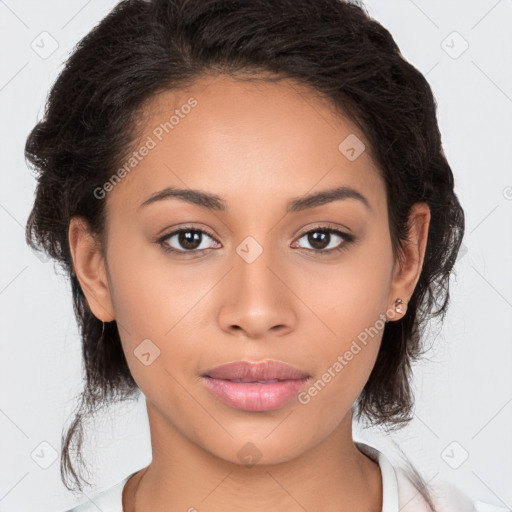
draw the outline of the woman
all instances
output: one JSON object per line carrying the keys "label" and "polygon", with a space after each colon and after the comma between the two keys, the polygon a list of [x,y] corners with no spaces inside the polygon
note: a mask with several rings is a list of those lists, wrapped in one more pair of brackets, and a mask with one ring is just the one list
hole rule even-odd
{"label": "woman", "polygon": [[26,156],[39,173],[35,204],[27,225],[27,242],[44,249],[63,266],[71,278],[75,310],[82,334],[86,384],[76,416],[64,439],[61,463],[63,480],[69,489],[82,489],[82,478],[71,462],[70,449],[81,442],[82,421],[104,404],[136,397],[140,390],[146,399],[153,452],[153,461],[92,500],[74,509],[130,512],[174,510],[315,510],[334,511],[475,510],[467,497],[442,494],[391,463],[381,451],[352,439],[352,418],[389,427],[405,426],[412,416],[411,363],[422,354],[422,331],[430,318],[444,315],[448,304],[448,284],[464,231],[464,215],[454,190],[453,174],[442,150],[433,95],[423,75],[404,60],[390,34],[356,5],[338,0],[227,1],[223,0],[123,1],[81,41],[51,91],[45,116],[27,138]]}

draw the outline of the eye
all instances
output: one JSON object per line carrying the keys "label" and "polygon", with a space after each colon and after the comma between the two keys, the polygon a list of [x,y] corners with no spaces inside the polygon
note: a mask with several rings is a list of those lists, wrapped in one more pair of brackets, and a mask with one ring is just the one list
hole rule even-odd
{"label": "eye", "polygon": [[157,241],[166,252],[183,253],[193,253],[206,250],[212,247],[205,243],[209,239],[213,240],[215,244],[219,244],[213,237],[204,230],[192,227],[184,227],[167,234],[158,239]]}
{"label": "eye", "polygon": [[[161,246],[165,252],[172,253],[181,253],[181,254],[202,252],[212,248],[219,248],[221,245],[214,237],[204,230],[194,227],[184,227],[164,235],[156,241]],[[354,242],[355,237],[336,228],[329,226],[317,226],[303,234],[298,240],[305,239],[313,248],[301,248],[321,255],[328,255],[346,249],[348,244]],[[208,239],[212,240],[213,243],[208,244]],[[342,240],[336,243],[336,238]]]}
{"label": "eye", "polygon": [[[305,238],[312,247],[311,249],[305,248],[320,255],[326,255],[346,249],[348,245],[354,241],[355,237],[338,229],[328,226],[318,226],[313,229],[308,231],[301,236],[298,240]],[[341,242],[336,242],[336,238],[341,239]]]}

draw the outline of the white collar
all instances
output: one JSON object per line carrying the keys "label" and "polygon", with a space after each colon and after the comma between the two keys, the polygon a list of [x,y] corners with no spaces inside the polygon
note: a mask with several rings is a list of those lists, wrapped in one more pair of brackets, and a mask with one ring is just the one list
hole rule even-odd
{"label": "white collar", "polygon": [[362,442],[354,441],[355,445],[361,452],[369,457],[379,465],[382,478],[382,488],[383,492],[382,499],[382,508],[381,512],[400,512],[399,494],[397,477],[393,467],[384,454],[375,448]]}

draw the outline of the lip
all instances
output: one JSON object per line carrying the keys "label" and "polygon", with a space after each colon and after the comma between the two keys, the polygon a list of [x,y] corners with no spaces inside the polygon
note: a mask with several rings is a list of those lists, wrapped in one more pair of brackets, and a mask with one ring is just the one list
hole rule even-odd
{"label": "lip", "polygon": [[253,362],[240,360],[211,368],[205,371],[203,375],[209,377],[216,379],[234,380],[239,379],[261,380],[265,381],[277,379],[280,380],[295,380],[310,377],[310,375],[291,365],[275,360],[267,360],[260,362]]}
{"label": "lip", "polygon": [[[246,361],[239,361],[215,367],[208,370],[201,376],[208,390],[226,405],[238,409],[248,411],[266,411],[278,409],[290,401],[304,386],[310,380],[311,376],[295,367],[279,361],[270,360],[257,363]],[[253,382],[234,382],[234,380],[244,380]]]}

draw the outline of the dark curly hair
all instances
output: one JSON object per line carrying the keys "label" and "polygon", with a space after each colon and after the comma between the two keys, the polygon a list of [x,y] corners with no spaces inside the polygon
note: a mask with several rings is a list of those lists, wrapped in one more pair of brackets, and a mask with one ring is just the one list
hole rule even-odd
{"label": "dark curly hair", "polygon": [[411,363],[426,351],[422,339],[426,323],[433,317],[444,316],[449,298],[449,279],[464,233],[464,214],[454,190],[454,178],[442,148],[433,93],[424,76],[401,55],[399,48],[388,31],[369,16],[361,4],[340,0],[123,0],[78,43],[49,93],[43,119],[37,123],[27,138],[25,156],[38,173],[35,202],[26,225],[26,241],[32,248],[46,251],[70,276],[75,312],[82,336],[85,385],[72,422],[62,438],[61,475],[67,488],[69,473],[82,491],[80,480],[71,462],[70,451],[74,445],[80,462],[84,420],[99,408],[121,400],[133,399],[139,391],[126,362],[115,321],[104,324],[91,313],[73,269],[68,238],[69,221],[74,215],[85,218],[94,232],[103,237],[105,200],[98,200],[93,191],[104,184],[133,148],[138,132],[137,122],[145,104],[159,92],[186,87],[205,74],[224,74],[243,79],[277,80],[291,78],[329,99],[334,109],[350,118],[366,135],[374,161],[385,179],[390,229],[394,258],[402,258],[402,242],[408,238],[408,216],[413,204],[425,201],[432,210],[423,267],[405,316],[385,325],[380,351],[368,381],[354,405],[357,419],[366,418],[370,423],[392,429],[405,425],[412,417],[414,399],[411,384]]}

